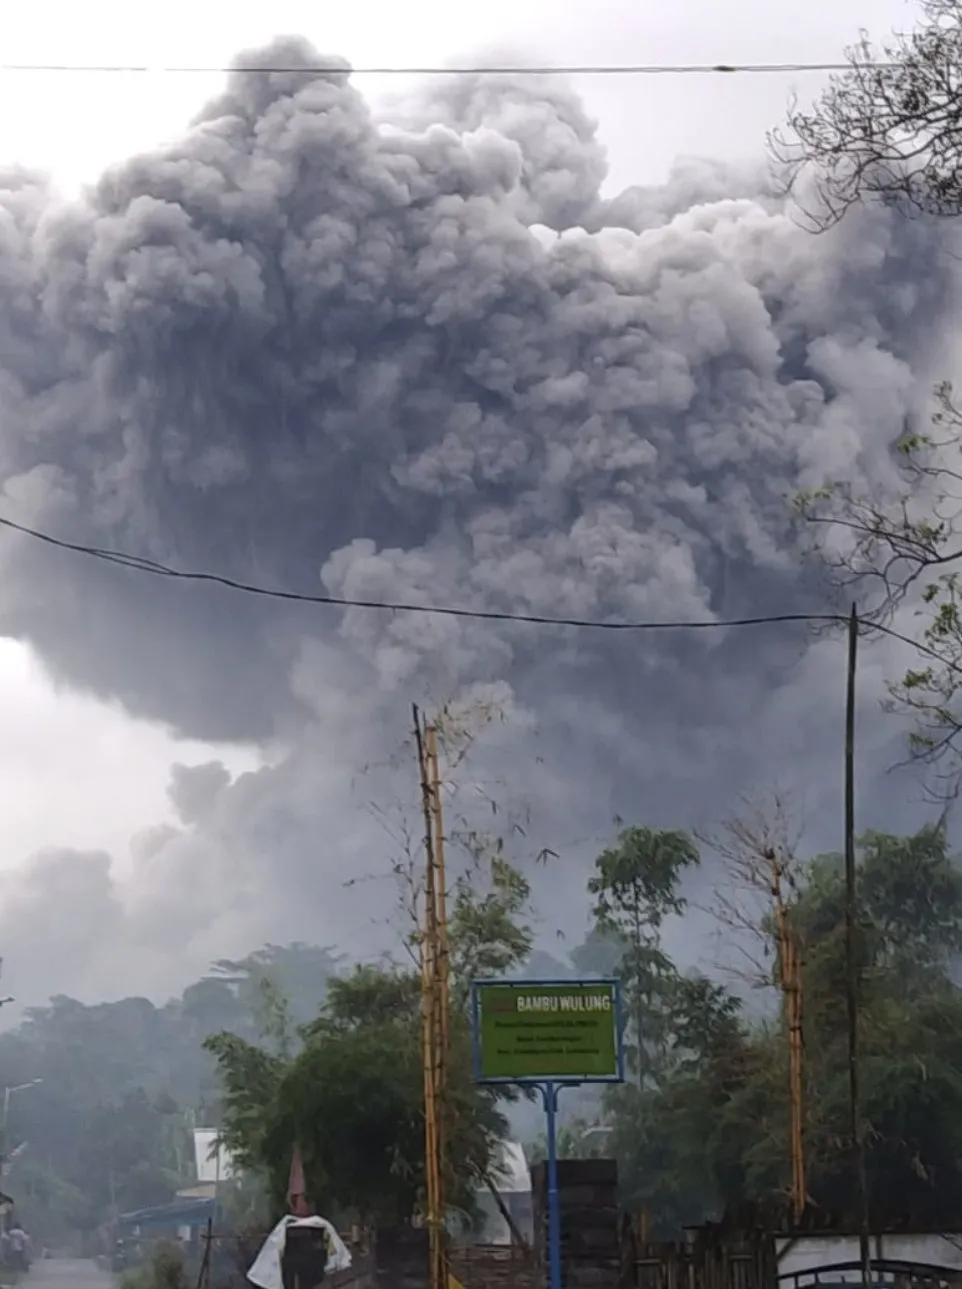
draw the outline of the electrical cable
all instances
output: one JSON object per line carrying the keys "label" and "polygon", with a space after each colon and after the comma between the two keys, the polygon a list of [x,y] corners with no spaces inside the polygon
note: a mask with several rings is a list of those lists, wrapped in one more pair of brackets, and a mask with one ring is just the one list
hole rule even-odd
{"label": "electrical cable", "polygon": [[598,76],[727,75],[735,74],[776,75],[803,73],[845,72],[854,69],[892,69],[902,65],[893,61],[853,62],[830,61],[773,63],[713,64],[596,64],[493,66],[458,65],[444,66],[390,66],[260,65],[215,66],[119,64],[0,63],[0,73],[167,74],[223,74],[235,72],[260,75],[306,73],[339,75],[400,76],[515,75],[538,76]]}
{"label": "electrical cable", "polygon": [[[387,612],[443,616],[473,620],[608,631],[630,632],[740,628],[785,624],[825,624],[848,625],[849,616],[838,612],[807,613],[795,612],[698,621],[684,620],[638,620],[621,622],[573,617],[559,617],[505,610],[472,609],[467,607],[369,599],[284,590],[205,571],[178,569],[131,553],[69,541],[0,515],[0,526],[51,547],[162,578],[212,585],[261,598],[324,606],[378,610]],[[861,619],[860,629],[866,633],[876,632],[894,639],[927,656],[954,672],[962,674],[962,666],[921,641],[913,639],[881,621]]]}
{"label": "electrical cable", "polygon": [[163,578],[216,585],[234,591],[269,599],[346,608],[356,608],[524,624],[613,631],[692,630],[716,629],[794,623],[846,623],[848,617],[835,613],[787,613],[753,616],[723,620],[660,620],[616,622],[576,617],[560,617],[503,610],[490,610],[444,605],[433,605],[338,596],[328,594],[291,591],[243,581],[224,575],[204,571],[182,570],[128,553],[65,540],[0,515],[0,526],[52,547]]}

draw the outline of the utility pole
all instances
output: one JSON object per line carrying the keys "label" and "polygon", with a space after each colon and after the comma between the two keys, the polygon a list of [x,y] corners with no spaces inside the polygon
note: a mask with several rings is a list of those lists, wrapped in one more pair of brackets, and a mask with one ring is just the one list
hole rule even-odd
{"label": "utility pole", "polygon": [[863,1289],[868,1289],[871,1277],[869,1204],[860,1098],[859,1043],[860,974],[858,948],[858,912],[855,837],[854,747],[855,743],[855,697],[859,625],[856,607],[853,603],[848,628],[844,777],[844,849],[846,984],[851,1148],[858,1208],[860,1259]]}
{"label": "utility pole", "polygon": [[449,960],[446,906],[446,883],[441,789],[435,724],[424,724],[417,706],[412,707],[425,831],[424,921],[420,931],[420,952],[422,987],[422,1040],[425,1112],[425,1170],[427,1223],[429,1232],[431,1289],[447,1289],[446,1220],[445,1185],[447,1177],[447,1111],[446,1098],[449,1019]]}
{"label": "utility pole", "polygon": [[765,848],[764,857],[770,867],[772,896],[775,908],[775,919],[779,941],[780,983],[784,998],[788,1038],[791,1121],[790,1136],[792,1171],[791,1195],[795,1222],[799,1222],[804,1213],[807,1201],[807,1187],[804,1140],[804,1095],[803,986],[797,931],[792,927],[783,892],[782,880],[785,874],[785,863],[774,846]]}

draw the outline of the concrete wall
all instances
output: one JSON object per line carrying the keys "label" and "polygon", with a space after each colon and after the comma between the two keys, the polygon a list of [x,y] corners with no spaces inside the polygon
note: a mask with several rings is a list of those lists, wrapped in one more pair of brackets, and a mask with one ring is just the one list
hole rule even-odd
{"label": "concrete wall", "polygon": [[[810,1235],[791,1239],[776,1239],[779,1277],[798,1276],[796,1283],[800,1286],[814,1283],[817,1268],[840,1263],[858,1262],[860,1254],[858,1236]],[[872,1236],[871,1247],[872,1257],[880,1260],[884,1258],[931,1265],[962,1273],[962,1234],[900,1234]],[[839,1275],[840,1280],[861,1282],[860,1271]]]}

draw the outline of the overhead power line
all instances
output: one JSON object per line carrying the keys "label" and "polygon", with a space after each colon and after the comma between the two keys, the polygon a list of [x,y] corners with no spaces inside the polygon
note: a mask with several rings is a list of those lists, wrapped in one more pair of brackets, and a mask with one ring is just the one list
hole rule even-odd
{"label": "overhead power line", "polygon": [[328,594],[292,591],[244,581],[211,572],[178,569],[128,553],[65,540],[0,515],[0,526],[52,547],[162,578],[208,584],[263,598],[309,604],[491,621],[612,631],[699,630],[795,623],[846,623],[848,618],[836,613],[787,613],[753,616],[724,620],[655,620],[615,621],[573,617],[562,617],[503,610],[474,609],[466,607],[338,596]]}
{"label": "overhead power line", "polygon": [[[577,64],[545,65],[355,66],[344,68],[322,65],[197,65],[14,63],[0,63],[0,72],[11,73],[166,74],[207,75],[237,72],[262,75],[296,73],[385,76],[523,75],[532,76],[665,76],[680,75],[703,76],[740,74],[771,75],[851,71],[852,63],[836,60],[820,62],[680,64]],[[860,68],[887,69],[897,67],[898,63],[882,61],[869,63],[860,61],[856,65]]]}
{"label": "overhead power line", "polygon": [[[298,592],[247,582],[207,571],[182,570],[129,553],[58,538],[45,532],[0,515],[0,526],[51,547],[161,578],[211,585],[262,598],[317,605],[523,624],[627,632],[725,629],[785,624],[849,624],[849,615],[836,612],[808,613],[795,612],[698,621],[680,619],[616,621],[571,617],[560,617],[512,611],[474,609],[466,607],[336,596],[322,593]],[[913,639],[877,619],[861,618],[860,631],[880,633],[898,641],[946,666],[950,670],[962,675],[962,666],[922,641]]]}

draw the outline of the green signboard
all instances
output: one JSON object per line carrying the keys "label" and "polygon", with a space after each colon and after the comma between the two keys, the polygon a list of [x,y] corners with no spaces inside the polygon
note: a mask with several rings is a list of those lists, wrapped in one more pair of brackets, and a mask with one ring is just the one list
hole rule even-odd
{"label": "green signboard", "polygon": [[618,1018],[618,984],[610,979],[583,982],[479,981],[473,986],[475,1061],[477,1079],[482,1082],[618,1082],[624,1077]]}

